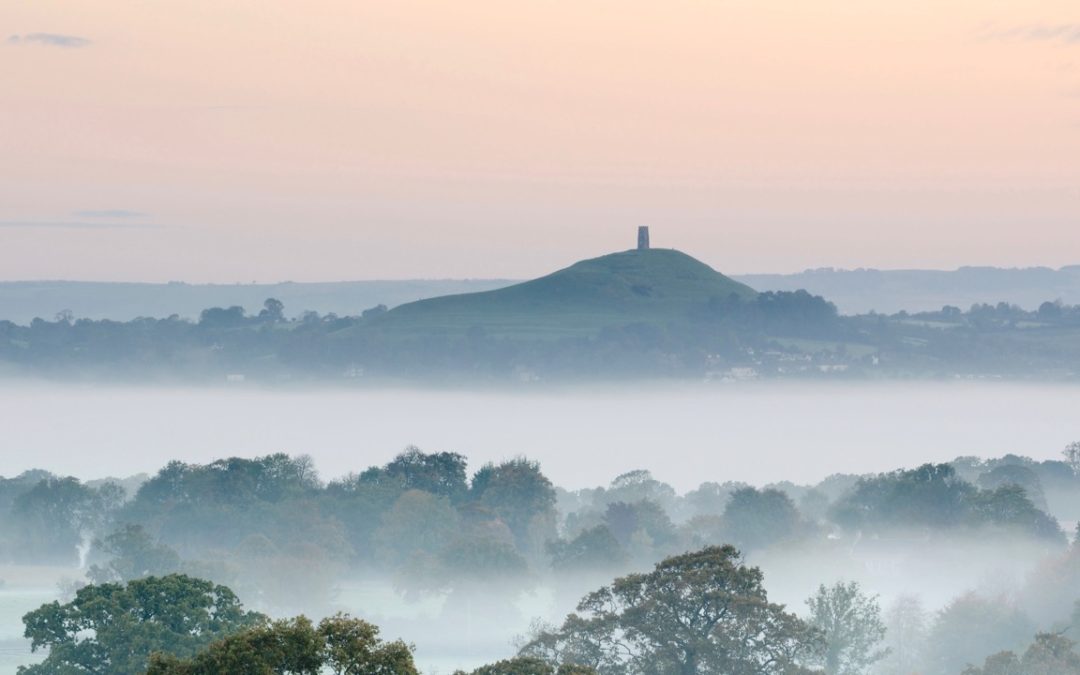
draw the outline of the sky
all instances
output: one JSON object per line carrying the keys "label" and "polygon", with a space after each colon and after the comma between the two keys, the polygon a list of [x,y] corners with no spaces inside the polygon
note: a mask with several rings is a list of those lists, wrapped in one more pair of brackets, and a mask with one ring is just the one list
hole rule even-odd
{"label": "sky", "polygon": [[307,0],[96,0],[92,2],[0,0],[0,280],[39,279],[218,282],[425,278],[523,278],[634,244],[637,225],[650,225],[654,246],[681,248],[726,273],[789,272],[818,267],[953,268],[963,265],[1056,266],[1080,263],[1080,4],[1073,0],[579,0],[560,2],[536,0]]}

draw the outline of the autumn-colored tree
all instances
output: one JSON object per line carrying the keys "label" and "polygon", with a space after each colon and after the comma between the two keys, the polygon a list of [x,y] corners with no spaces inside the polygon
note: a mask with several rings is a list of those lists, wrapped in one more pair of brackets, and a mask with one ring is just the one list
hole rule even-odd
{"label": "autumn-colored tree", "polygon": [[323,620],[317,626],[304,616],[277,621],[232,635],[211,644],[208,648],[192,657],[185,659],[163,653],[154,654],[145,675],[317,675],[328,672],[338,675],[420,675],[413,661],[412,647],[400,641],[384,642],[378,636],[379,628],[367,622],[340,614]]}
{"label": "autumn-colored tree", "polygon": [[583,666],[565,665],[556,667],[536,657],[517,657],[477,668],[469,673],[462,671],[456,671],[453,675],[596,675],[596,671],[591,668]]}

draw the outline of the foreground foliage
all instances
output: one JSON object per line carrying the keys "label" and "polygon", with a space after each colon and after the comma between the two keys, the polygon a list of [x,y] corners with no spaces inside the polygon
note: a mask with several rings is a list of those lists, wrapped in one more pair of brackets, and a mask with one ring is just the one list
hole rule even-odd
{"label": "foreground foliage", "polygon": [[92,585],[79,589],[73,601],[63,604],[51,602],[23,617],[26,638],[30,639],[32,650],[46,648],[50,651],[43,663],[19,668],[19,675],[136,675],[144,672],[151,653],[161,651],[182,656],[192,655],[218,639],[247,628],[260,625],[267,619],[261,614],[244,611],[238,599],[228,588],[182,575],[171,575],[163,577],[149,577],[122,584]]}
{"label": "foreground foliage", "polygon": [[554,666],[538,658],[532,657],[517,657],[481,667],[468,673],[461,671],[456,671],[453,675],[596,675],[596,671],[586,666],[568,665]]}
{"label": "foreground foliage", "polygon": [[540,657],[553,664],[590,666],[602,675],[773,675],[811,672],[802,665],[818,657],[824,645],[821,634],[779,605],[768,602],[760,569],[745,566],[736,548],[724,545],[669,558],[647,574],[630,574],[586,596],[559,628],[539,633],[523,650],[523,654]]}
{"label": "foreground foliage", "polygon": [[316,675],[327,672],[337,675],[420,675],[413,661],[412,647],[400,641],[384,642],[378,637],[379,629],[370,623],[343,615],[323,619],[317,626],[304,616],[252,628],[221,639],[191,658],[181,658],[173,654],[157,653],[151,659],[146,675]]}

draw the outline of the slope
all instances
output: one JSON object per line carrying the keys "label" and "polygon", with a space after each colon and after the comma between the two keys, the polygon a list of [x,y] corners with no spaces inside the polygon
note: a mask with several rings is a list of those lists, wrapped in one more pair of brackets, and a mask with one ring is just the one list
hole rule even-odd
{"label": "slope", "polygon": [[490,291],[437,297],[402,305],[387,313],[378,324],[386,330],[457,332],[479,327],[492,334],[539,337],[591,334],[606,326],[636,323],[664,323],[683,317],[695,306],[703,306],[714,298],[724,299],[734,294],[743,298],[754,297],[754,290],[723,275],[690,256],[676,250],[651,249],[625,251],[582,261],[541,278]]}

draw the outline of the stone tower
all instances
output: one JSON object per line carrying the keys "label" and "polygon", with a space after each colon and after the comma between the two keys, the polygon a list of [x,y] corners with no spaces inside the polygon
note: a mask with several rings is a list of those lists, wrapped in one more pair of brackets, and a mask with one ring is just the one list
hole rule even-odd
{"label": "stone tower", "polygon": [[649,226],[639,226],[637,240],[637,250],[646,250],[650,248],[649,230]]}

